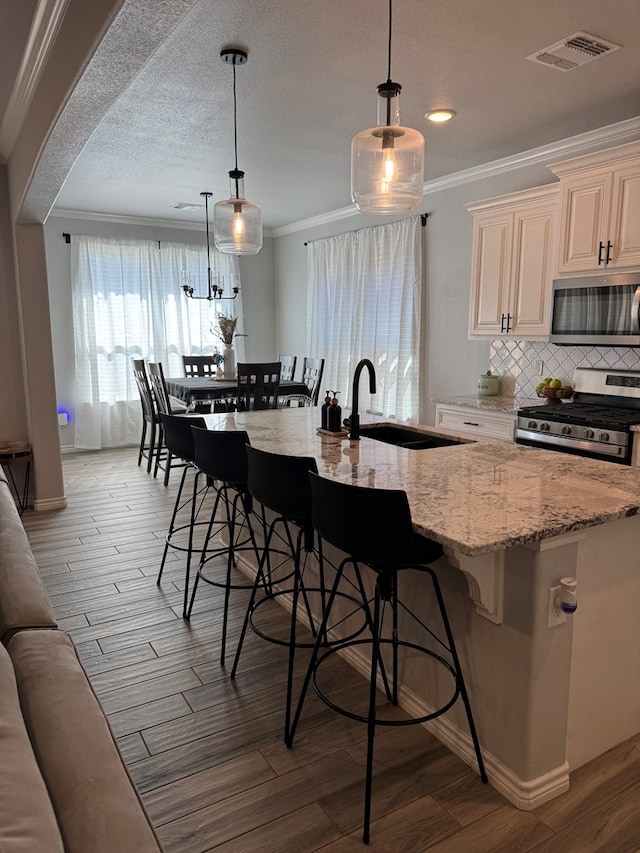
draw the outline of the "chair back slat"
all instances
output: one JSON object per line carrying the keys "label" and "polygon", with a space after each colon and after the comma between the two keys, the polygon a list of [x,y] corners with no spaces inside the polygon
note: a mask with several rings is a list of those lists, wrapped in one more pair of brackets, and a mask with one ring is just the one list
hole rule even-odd
{"label": "chair back slat", "polygon": [[172,413],[162,365],[161,363],[154,363],[150,362],[148,366],[150,384],[157,407],[159,413],[170,414]]}

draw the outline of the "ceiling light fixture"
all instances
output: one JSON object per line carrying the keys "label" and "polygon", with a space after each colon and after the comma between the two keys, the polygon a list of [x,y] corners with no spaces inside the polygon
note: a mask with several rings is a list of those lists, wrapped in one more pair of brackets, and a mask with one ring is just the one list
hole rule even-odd
{"label": "ceiling light fixture", "polygon": [[392,4],[389,0],[388,69],[387,81],[378,86],[378,126],[358,133],[352,140],[351,155],[351,192],[353,201],[362,213],[384,215],[398,214],[412,211],[423,197],[424,170],[424,138],[418,131],[400,126],[399,103],[401,85],[391,81]]}
{"label": "ceiling light fixture", "polygon": [[200,296],[194,295],[194,289],[191,274],[186,270],[182,270],[181,276],[182,280],[181,286],[186,296],[192,299],[205,299],[209,301],[218,300],[228,300],[235,299],[240,289],[239,282],[239,275],[233,274],[233,284],[232,288],[233,296],[224,297],[223,281],[223,277],[221,273],[214,273],[211,268],[209,222],[208,201],[212,194],[211,192],[204,191],[199,194],[205,199],[206,233],[207,269],[207,294]]}
{"label": "ceiling light fixture", "polygon": [[236,74],[236,66],[247,63],[248,53],[236,48],[226,48],[221,51],[220,58],[226,64],[231,64],[233,68],[233,108],[235,168],[229,172],[231,194],[228,200],[217,202],[214,208],[214,239],[217,249],[223,253],[239,255],[251,255],[259,253],[263,242],[262,215],[260,206],[244,198],[244,172],[238,169]]}
{"label": "ceiling light fixture", "polygon": [[434,123],[445,123],[451,120],[456,115],[455,111],[447,109],[438,109],[428,112],[425,116],[425,118]]}

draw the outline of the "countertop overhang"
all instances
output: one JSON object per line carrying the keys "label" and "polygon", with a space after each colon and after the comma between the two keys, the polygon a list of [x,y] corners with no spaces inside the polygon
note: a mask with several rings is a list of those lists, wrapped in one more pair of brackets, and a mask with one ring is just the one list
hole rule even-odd
{"label": "countertop overhang", "polygon": [[[315,457],[321,475],[356,485],[406,490],[416,531],[468,556],[477,556],[569,533],[640,513],[640,469],[501,442],[460,437],[461,445],[421,450],[400,448],[366,437],[356,442],[318,436],[319,408],[291,409],[204,416],[210,429],[246,429],[253,445],[276,453]],[[447,430],[411,426],[433,435],[455,435]],[[367,418],[367,422],[386,422],[384,418]]]}

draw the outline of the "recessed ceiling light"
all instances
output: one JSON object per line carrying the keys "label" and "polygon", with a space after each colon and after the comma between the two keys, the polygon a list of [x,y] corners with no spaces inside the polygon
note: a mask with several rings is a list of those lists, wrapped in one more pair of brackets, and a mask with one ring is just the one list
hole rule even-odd
{"label": "recessed ceiling light", "polygon": [[449,121],[456,115],[455,111],[447,109],[439,109],[428,112],[424,117],[435,123],[444,123]]}

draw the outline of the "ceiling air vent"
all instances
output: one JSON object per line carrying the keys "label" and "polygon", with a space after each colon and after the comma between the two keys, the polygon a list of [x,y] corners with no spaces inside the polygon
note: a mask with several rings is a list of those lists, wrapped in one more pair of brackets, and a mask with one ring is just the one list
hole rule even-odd
{"label": "ceiling air vent", "polygon": [[561,40],[526,57],[529,60],[546,65],[564,71],[569,71],[601,57],[620,48],[621,46],[585,32],[578,32]]}
{"label": "ceiling air vent", "polygon": [[204,208],[204,204],[192,203],[179,202],[172,205],[172,209],[183,210],[194,210]]}

